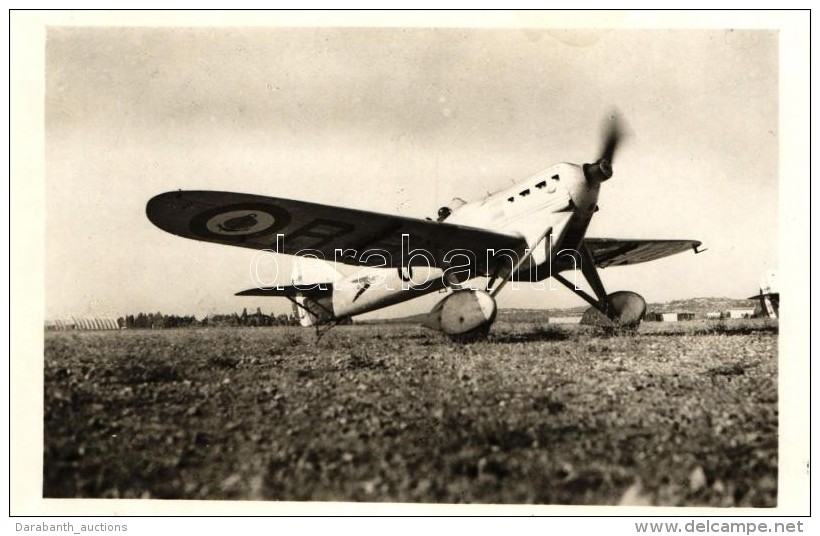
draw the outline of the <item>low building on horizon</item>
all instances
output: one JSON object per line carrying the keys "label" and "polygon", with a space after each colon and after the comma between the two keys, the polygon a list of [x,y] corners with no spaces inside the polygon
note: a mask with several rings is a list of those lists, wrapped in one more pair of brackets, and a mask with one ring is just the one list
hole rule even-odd
{"label": "low building on horizon", "polygon": [[667,312],[661,311],[659,312],[655,312],[647,313],[646,318],[647,321],[665,322],[673,322],[695,320],[695,313],[687,311],[673,311]]}

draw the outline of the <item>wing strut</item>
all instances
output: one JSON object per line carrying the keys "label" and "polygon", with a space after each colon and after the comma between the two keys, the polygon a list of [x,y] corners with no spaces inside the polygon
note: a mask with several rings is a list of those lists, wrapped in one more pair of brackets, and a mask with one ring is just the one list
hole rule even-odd
{"label": "wing strut", "polygon": [[590,285],[598,299],[598,304],[593,304],[606,315],[607,309],[607,293],[598,273],[594,260],[588,247],[585,241],[581,241],[580,247],[581,261],[581,269],[584,277]]}
{"label": "wing strut", "polygon": [[586,301],[595,308],[600,310],[600,303],[593,297],[581,289],[577,288],[574,283],[569,281],[561,275],[556,273],[551,276],[572,291],[574,293]]}
{"label": "wing strut", "polygon": [[582,274],[594,292],[595,298],[558,273],[552,274],[555,279],[591,305],[606,315],[608,312],[608,304],[607,293],[598,273],[593,257],[585,241],[582,241],[579,247],[581,270]]}

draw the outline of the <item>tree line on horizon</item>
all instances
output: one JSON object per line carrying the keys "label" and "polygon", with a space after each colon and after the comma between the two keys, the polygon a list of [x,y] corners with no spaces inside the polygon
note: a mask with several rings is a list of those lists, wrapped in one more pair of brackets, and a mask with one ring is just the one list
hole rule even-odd
{"label": "tree line on horizon", "polygon": [[204,327],[214,326],[225,327],[234,327],[253,326],[258,327],[299,325],[299,321],[294,315],[282,314],[276,315],[272,313],[268,315],[261,312],[259,307],[255,313],[249,314],[245,307],[241,314],[236,313],[224,314],[211,314],[199,320],[193,315],[165,315],[160,312],[154,313],[146,313],[130,314],[117,319],[120,328],[133,329],[158,329]]}

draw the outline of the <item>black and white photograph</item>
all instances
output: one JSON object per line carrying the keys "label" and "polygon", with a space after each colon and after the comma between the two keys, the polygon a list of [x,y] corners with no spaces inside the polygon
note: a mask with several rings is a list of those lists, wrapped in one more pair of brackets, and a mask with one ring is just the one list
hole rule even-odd
{"label": "black and white photograph", "polygon": [[[802,31],[803,14],[665,12],[649,25],[647,12],[404,13],[212,12],[62,13],[40,14],[41,32],[25,39],[40,46],[40,92],[19,96],[42,106],[30,140],[12,138],[12,235],[40,230],[44,240],[34,244],[41,266],[23,275],[12,262],[12,319],[27,290],[14,283],[18,274],[42,292],[31,336],[12,340],[12,357],[12,455],[27,458],[24,488],[37,500],[16,502],[21,510],[72,513],[61,499],[75,499],[87,514],[163,512],[172,503],[219,507],[292,503],[305,514],[345,502],[362,514],[393,506],[463,505],[539,507],[619,507],[611,515],[688,507],[718,515],[799,514],[808,510],[808,299],[796,277],[808,277],[808,117],[805,86],[792,93],[791,80],[808,81],[808,66],[787,61]],[[27,168],[15,163],[14,143],[35,143],[32,197],[14,192]],[[13,435],[24,415],[30,435]],[[37,398],[25,413],[22,397]]]}

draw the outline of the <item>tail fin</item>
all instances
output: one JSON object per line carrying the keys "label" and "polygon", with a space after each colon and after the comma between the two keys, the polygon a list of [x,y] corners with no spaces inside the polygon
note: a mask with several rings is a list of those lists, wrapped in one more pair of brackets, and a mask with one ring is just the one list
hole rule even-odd
{"label": "tail fin", "polygon": [[325,283],[334,283],[343,276],[330,263],[317,259],[309,257],[296,257],[292,265],[291,274],[291,280],[293,285],[309,285]]}
{"label": "tail fin", "polygon": [[[325,261],[308,257],[297,257],[292,265],[291,278],[293,286],[305,286],[317,284],[332,284],[343,277],[335,268]],[[311,310],[311,304],[308,297],[305,293],[298,292],[295,297],[295,302],[293,306],[293,313],[299,321],[301,326],[313,326],[318,322],[318,318]]]}
{"label": "tail fin", "polygon": [[306,301],[307,298],[304,295],[298,294],[294,299],[292,306],[293,315],[297,318],[301,326],[307,327],[315,325],[317,321],[316,317],[308,311]]}

